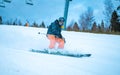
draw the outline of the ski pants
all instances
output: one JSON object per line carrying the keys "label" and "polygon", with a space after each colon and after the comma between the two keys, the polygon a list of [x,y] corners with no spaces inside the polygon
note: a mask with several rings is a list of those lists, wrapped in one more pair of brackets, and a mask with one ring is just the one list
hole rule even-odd
{"label": "ski pants", "polygon": [[63,49],[64,47],[64,39],[60,38],[57,38],[53,35],[47,35],[47,36],[50,41],[49,48],[51,49],[55,48],[56,44],[57,43],[58,43],[58,47],[59,49]]}

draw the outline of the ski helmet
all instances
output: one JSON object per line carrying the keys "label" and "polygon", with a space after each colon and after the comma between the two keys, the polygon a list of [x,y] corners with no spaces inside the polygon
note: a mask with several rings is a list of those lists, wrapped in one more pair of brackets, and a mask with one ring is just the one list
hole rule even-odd
{"label": "ski helmet", "polygon": [[65,22],[63,21],[65,21],[64,17],[59,17],[59,21]]}

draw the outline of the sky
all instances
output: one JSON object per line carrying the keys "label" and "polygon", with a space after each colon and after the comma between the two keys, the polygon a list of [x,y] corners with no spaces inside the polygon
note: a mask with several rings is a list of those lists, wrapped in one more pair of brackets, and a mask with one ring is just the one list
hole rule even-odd
{"label": "sky", "polygon": [[[47,26],[52,22],[65,14],[64,13],[65,0],[32,0],[33,2],[33,6],[25,4],[25,0],[12,0],[12,2],[10,3],[5,3],[6,8],[1,8],[0,6],[0,15],[3,17],[4,21],[9,20],[7,19],[11,19],[11,21],[14,21],[16,18],[22,20],[25,24],[26,20],[30,22],[28,23],[33,23],[34,21],[38,23],[39,25],[43,20]],[[78,23],[79,17],[81,14],[82,13],[89,7],[93,8],[94,12],[93,12],[95,16],[94,16],[96,21],[99,23],[100,23],[102,19],[104,19],[103,13],[104,7],[103,1],[105,0],[89,0],[91,1],[87,0],[72,0],[70,3],[68,13],[68,20],[67,25],[70,24],[71,21],[77,21]]]}

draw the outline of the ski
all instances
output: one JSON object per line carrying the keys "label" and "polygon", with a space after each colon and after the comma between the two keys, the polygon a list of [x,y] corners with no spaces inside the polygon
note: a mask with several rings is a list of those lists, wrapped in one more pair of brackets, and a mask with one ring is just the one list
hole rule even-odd
{"label": "ski", "polygon": [[74,57],[78,58],[85,57],[90,57],[92,55],[90,54],[86,54],[78,53],[74,53],[69,51],[63,50],[49,50],[45,49],[41,50],[32,49],[29,51],[33,52],[47,54],[58,55],[63,56]]}

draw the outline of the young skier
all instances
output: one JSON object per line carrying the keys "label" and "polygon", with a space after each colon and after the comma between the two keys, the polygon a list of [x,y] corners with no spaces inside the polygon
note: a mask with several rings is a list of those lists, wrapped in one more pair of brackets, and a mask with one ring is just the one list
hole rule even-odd
{"label": "young skier", "polygon": [[58,49],[63,49],[64,47],[65,40],[62,35],[61,32],[61,30],[65,20],[64,17],[60,17],[60,18],[51,23],[51,24],[48,28],[47,34],[47,38],[50,40],[49,49],[54,49],[56,45],[57,42],[58,44]]}
{"label": "young skier", "polygon": [[[59,55],[63,56],[76,57],[78,58],[83,57],[89,57],[92,55],[90,54],[84,54],[77,52],[67,50],[63,49],[65,50],[61,50],[64,48],[65,40],[62,35],[61,32],[62,28],[61,27],[63,26],[65,19],[62,17],[60,17],[60,18],[51,23],[52,24],[48,27],[47,34],[47,38],[48,38],[50,42],[49,47],[49,49],[43,49],[37,50],[33,49],[31,50],[32,52],[43,53],[48,54]],[[57,49],[55,49],[56,47],[56,43],[58,43],[58,45]]]}

